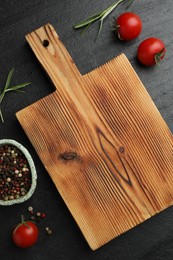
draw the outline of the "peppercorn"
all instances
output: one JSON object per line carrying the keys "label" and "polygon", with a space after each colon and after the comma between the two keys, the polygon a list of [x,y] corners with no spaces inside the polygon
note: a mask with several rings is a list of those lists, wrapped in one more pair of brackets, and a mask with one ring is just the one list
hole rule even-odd
{"label": "peppercorn", "polygon": [[32,220],[35,220],[35,217],[33,215],[29,218]]}
{"label": "peppercorn", "polygon": [[48,227],[45,228],[47,235],[51,235],[53,233],[52,229],[51,229]]}
{"label": "peppercorn", "polygon": [[44,213],[42,213],[41,216],[42,219],[46,217],[46,214]]}
{"label": "peppercorn", "polygon": [[31,206],[29,206],[28,209],[29,212],[33,212],[33,207]]}
{"label": "peppercorn", "polygon": [[[1,145],[0,148],[0,200],[13,200],[25,195],[29,190],[31,186],[31,181],[32,181],[30,168],[28,163],[27,160],[22,152],[16,147],[12,145],[8,144],[6,145]],[[24,175],[24,169],[27,173],[27,175]],[[23,190],[20,189],[20,187],[23,187]]]}
{"label": "peppercorn", "polygon": [[41,215],[40,211],[39,213],[38,211],[36,214],[37,217],[40,217]]}

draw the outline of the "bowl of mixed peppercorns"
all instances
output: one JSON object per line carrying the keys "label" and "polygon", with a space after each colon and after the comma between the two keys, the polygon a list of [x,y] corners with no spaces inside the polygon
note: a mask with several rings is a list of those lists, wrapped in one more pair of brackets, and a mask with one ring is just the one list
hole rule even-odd
{"label": "bowl of mixed peppercorns", "polygon": [[23,202],[29,199],[33,194],[35,190],[37,182],[37,175],[34,163],[32,158],[27,149],[21,144],[14,140],[8,139],[0,140],[0,205],[10,205]]}

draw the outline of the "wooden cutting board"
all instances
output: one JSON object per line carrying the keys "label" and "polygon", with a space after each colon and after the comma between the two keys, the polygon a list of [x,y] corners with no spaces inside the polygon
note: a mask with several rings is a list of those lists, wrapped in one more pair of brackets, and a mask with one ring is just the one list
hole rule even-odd
{"label": "wooden cutting board", "polygon": [[121,234],[173,204],[173,140],[172,135],[145,88],[124,54],[120,55],[106,64],[83,76],[80,73],[52,26],[48,24],[25,36],[27,40],[39,61],[48,74],[56,88],[55,92],[42,99],[17,113],[17,117],[61,195],[91,248],[94,250]]}

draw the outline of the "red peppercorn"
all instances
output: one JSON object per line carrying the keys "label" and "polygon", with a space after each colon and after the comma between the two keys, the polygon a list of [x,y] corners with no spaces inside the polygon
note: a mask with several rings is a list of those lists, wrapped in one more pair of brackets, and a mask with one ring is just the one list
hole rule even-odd
{"label": "red peppercorn", "polygon": [[45,218],[46,216],[46,214],[45,213],[41,213],[41,218]]}

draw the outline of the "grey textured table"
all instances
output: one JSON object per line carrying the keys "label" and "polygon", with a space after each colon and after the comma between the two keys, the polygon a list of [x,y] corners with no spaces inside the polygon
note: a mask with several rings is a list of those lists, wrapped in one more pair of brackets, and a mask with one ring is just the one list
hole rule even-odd
{"label": "grey textured table", "polygon": [[[141,16],[143,23],[143,32],[135,41],[126,43],[118,41],[110,30],[110,22],[113,17],[125,11],[125,2],[120,5],[105,21],[102,32],[95,43],[94,40],[98,27],[97,23],[81,38],[78,31],[73,30],[73,24],[90,15],[107,7],[114,1],[68,0],[53,0],[9,1],[5,0],[0,2],[0,89],[1,91],[10,68],[14,67],[15,71],[13,79],[14,84],[28,81],[32,83],[26,90],[26,94],[18,93],[12,93],[6,96],[5,101],[2,106],[5,120],[4,124],[0,123],[0,139],[7,138],[15,139],[26,147],[32,155],[38,172],[38,186],[32,198],[23,204],[7,207],[0,207],[0,256],[1,260],[12,259],[38,260],[51,259],[66,260],[75,259],[114,260],[161,259],[165,260],[173,259],[173,207],[168,209],[105,245],[95,252],[91,251],[51,180],[26,136],[15,117],[15,113],[21,109],[54,91],[52,85],[34,56],[25,39],[26,34],[49,22],[53,25],[82,74],[85,74],[123,52],[127,56],[146,87],[152,98],[169,127],[173,132],[173,107],[172,103],[173,93],[173,58],[172,38],[173,32],[173,0],[153,0],[135,0],[129,10],[135,12]],[[28,215],[27,209],[30,204],[38,211],[43,211],[48,215],[40,227],[40,235],[38,243],[29,249],[23,250],[15,246],[11,240],[11,230],[18,221],[22,213]],[[146,68],[140,65],[136,58],[137,47],[142,40],[151,36],[159,37],[164,40],[167,48],[167,54],[161,66]],[[52,227],[54,234],[48,238],[43,230],[46,225]]]}

